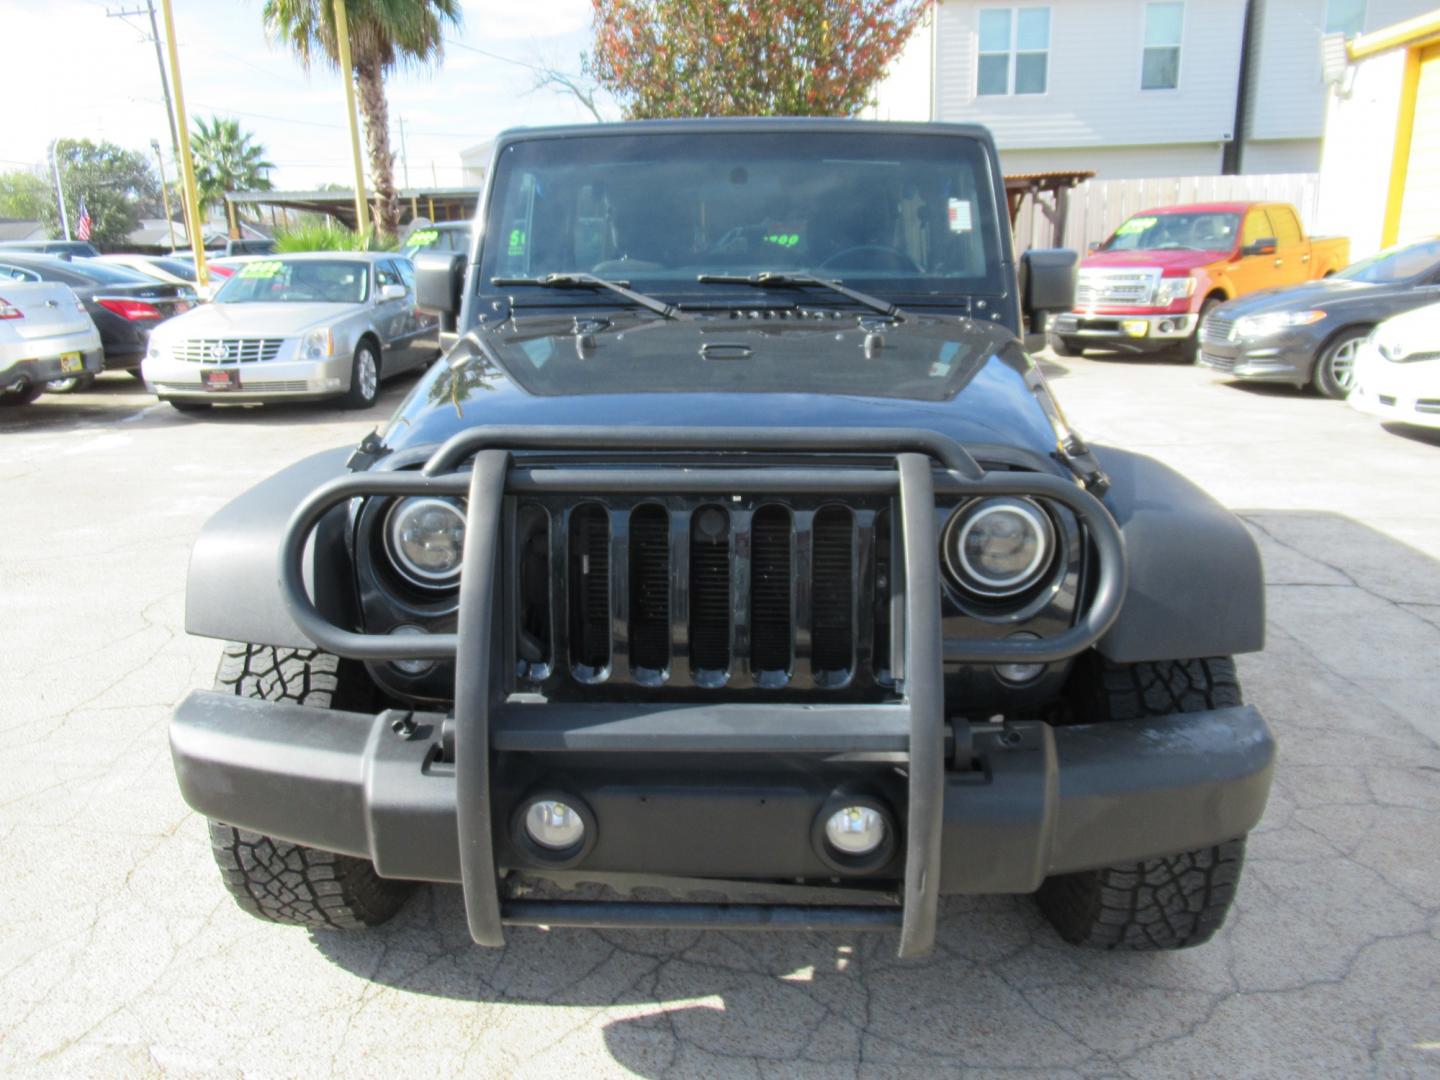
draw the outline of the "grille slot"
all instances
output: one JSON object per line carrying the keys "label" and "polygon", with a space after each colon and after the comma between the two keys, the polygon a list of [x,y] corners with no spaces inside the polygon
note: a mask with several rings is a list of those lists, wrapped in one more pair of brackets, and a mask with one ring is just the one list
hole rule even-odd
{"label": "grille slot", "polygon": [[788,672],[791,664],[792,636],[791,589],[792,585],[790,539],[791,517],[786,508],[766,505],[755,514],[752,527],[751,596],[750,626],[751,634],[751,667],[756,672]]}
{"label": "grille slot", "polygon": [[853,662],[854,640],[854,616],[853,607],[855,579],[852,514],[847,508],[831,506],[819,511],[814,518],[812,560],[813,567],[811,665],[817,676],[848,673]]}
{"label": "grille slot", "polygon": [[722,507],[706,506],[696,511],[692,519],[690,561],[690,662],[697,681],[714,682],[717,674],[728,671],[730,650],[730,572],[729,515]]}
{"label": "grille slot", "polygon": [[603,507],[591,504],[577,508],[571,517],[570,569],[571,593],[570,628],[571,657],[576,676],[584,681],[598,681],[603,678],[610,657],[609,594],[609,515]]}
{"label": "grille slot", "polygon": [[1205,318],[1201,325],[1200,332],[1200,339],[1203,344],[1226,344],[1230,342],[1233,320],[1227,316],[1216,313],[1212,313]]}
{"label": "grille slot", "polygon": [[669,518],[662,506],[642,506],[632,514],[630,522],[630,656],[632,668],[658,672],[667,667],[669,659],[670,613],[669,580]]}

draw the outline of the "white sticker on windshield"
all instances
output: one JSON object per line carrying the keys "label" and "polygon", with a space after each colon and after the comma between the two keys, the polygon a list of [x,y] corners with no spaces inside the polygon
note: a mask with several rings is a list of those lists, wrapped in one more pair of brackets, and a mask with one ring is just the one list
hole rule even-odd
{"label": "white sticker on windshield", "polygon": [[948,220],[950,232],[961,233],[972,231],[972,207],[969,201],[951,197],[948,201]]}

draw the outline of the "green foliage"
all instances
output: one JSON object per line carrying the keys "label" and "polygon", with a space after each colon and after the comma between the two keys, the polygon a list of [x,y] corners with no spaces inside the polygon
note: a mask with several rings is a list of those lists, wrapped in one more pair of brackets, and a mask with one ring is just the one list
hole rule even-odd
{"label": "green foliage", "polygon": [[304,223],[277,231],[274,237],[278,250],[283,253],[295,253],[315,251],[373,251],[394,250],[394,243],[372,234],[364,236],[331,220],[320,223]]}
{"label": "green foliage", "polygon": [[202,212],[222,203],[226,192],[254,190],[271,190],[273,186],[265,173],[275,165],[264,159],[264,147],[253,142],[251,133],[241,131],[237,120],[215,116],[208,121],[197,117],[190,139],[196,179],[197,192]]}
{"label": "green foliage", "polygon": [[594,51],[584,59],[587,72],[617,97],[629,118],[743,115],[852,116],[868,103],[874,87],[931,7],[929,0],[632,0],[594,0]]}
{"label": "green foliage", "polygon": [[[61,139],[57,144],[56,153],[59,160],[67,212],[73,233],[79,214],[79,205],[82,197],[92,217],[91,241],[98,246],[123,245],[142,217],[159,217],[161,213],[160,187],[146,155],[103,141]],[[41,217],[52,236],[62,236],[61,222],[53,200],[46,199]]]}
{"label": "green foliage", "polygon": [[17,170],[0,173],[0,218],[24,220],[39,220],[49,204],[53,203],[54,197],[53,190],[47,181],[28,171]]}

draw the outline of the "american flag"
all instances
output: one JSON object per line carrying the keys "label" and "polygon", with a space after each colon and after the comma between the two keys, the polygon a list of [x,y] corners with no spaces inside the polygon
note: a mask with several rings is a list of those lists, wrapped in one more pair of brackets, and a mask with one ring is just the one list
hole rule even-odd
{"label": "american flag", "polygon": [[82,241],[88,241],[91,237],[93,223],[91,215],[82,196],[79,205],[79,214],[76,233],[77,238]]}

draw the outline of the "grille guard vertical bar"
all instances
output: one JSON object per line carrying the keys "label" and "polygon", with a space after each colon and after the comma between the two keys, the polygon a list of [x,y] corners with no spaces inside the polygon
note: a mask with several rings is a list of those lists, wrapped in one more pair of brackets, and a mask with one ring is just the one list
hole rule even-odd
{"label": "grille guard vertical bar", "polygon": [[[910,712],[907,833],[904,868],[903,913],[898,955],[903,958],[925,955],[933,946],[937,928],[944,784],[944,695],[940,593],[933,479],[929,459],[918,454],[904,453],[897,456],[906,586],[906,674],[904,689]],[[969,738],[968,726],[960,723],[956,739]]]}
{"label": "grille guard vertical bar", "polygon": [[467,661],[456,665],[454,712],[454,742],[457,824],[466,919],[475,943],[500,947],[504,942],[496,878],[490,791],[489,744],[489,715],[492,698],[491,661],[495,640],[491,631],[496,622],[496,579],[499,560],[501,509],[510,454],[503,450],[486,450],[477,454],[471,476],[457,620],[458,654]]}

